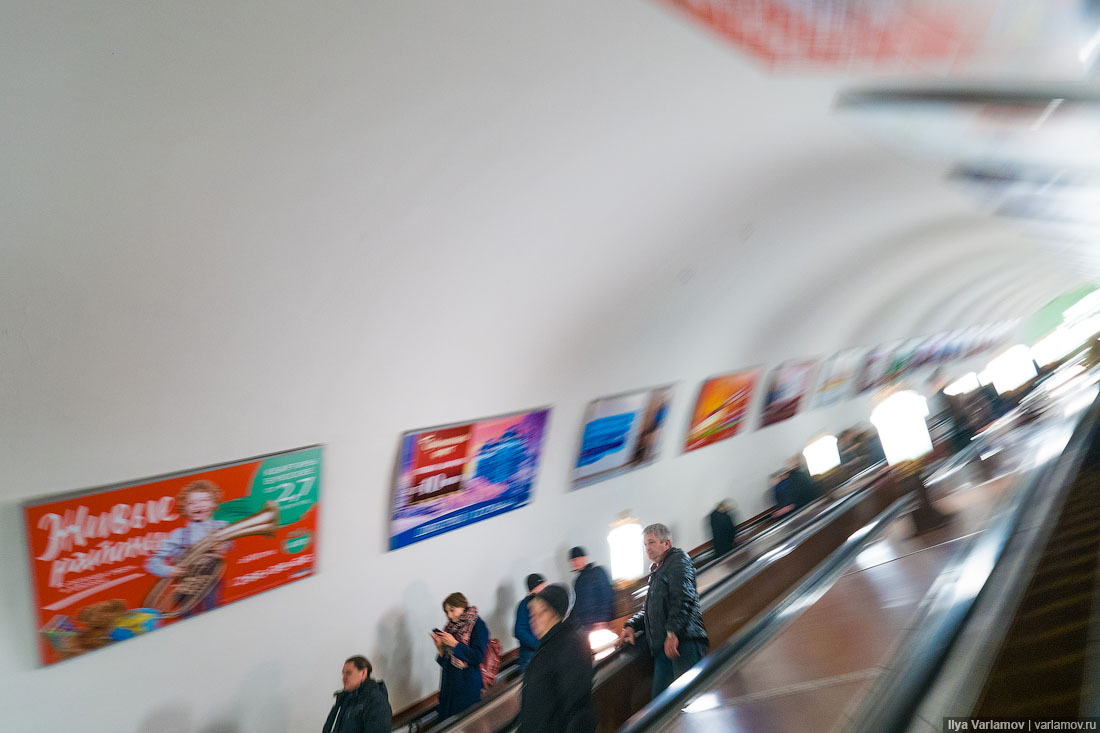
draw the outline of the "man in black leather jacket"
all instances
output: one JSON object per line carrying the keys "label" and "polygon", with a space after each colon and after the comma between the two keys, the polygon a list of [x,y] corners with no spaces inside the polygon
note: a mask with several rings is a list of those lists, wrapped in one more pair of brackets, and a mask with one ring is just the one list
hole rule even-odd
{"label": "man in black leather jacket", "polygon": [[343,689],[335,694],[336,700],[323,728],[323,733],[389,733],[392,725],[392,713],[386,688],[383,682],[370,679],[372,668],[368,660],[362,656],[353,656],[346,661],[342,669]]}
{"label": "man in black leather jacket", "polygon": [[652,692],[654,697],[705,656],[709,642],[703,623],[694,565],[683,549],[672,547],[670,530],[664,524],[653,524],[642,530],[646,554],[652,562],[648,590],[643,611],[632,617],[625,626],[619,641],[634,644],[636,631],[644,631],[655,665]]}

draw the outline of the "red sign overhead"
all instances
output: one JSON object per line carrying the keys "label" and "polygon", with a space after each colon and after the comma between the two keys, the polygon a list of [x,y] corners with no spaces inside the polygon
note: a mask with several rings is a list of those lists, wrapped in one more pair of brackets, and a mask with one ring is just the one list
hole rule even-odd
{"label": "red sign overhead", "polygon": [[836,0],[821,2],[798,0],[665,0],[697,18],[737,45],[771,66],[806,64],[841,66],[855,62],[953,60],[974,48],[976,32],[984,31],[984,23],[975,23],[974,13],[965,13],[956,6],[918,2],[861,2],[857,0]]}

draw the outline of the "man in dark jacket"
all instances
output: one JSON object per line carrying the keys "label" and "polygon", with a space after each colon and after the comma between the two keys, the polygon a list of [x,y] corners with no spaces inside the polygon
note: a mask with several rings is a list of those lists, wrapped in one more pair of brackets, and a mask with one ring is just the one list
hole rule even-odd
{"label": "man in dark jacket", "polygon": [[370,679],[372,668],[366,657],[356,655],[348,659],[342,669],[343,689],[335,694],[335,703],[323,727],[323,733],[389,733],[392,725],[392,713],[386,688],[383,682]]}
{"label": "man in dark jacket", "polygon": [[539,639],[539,648],[529,664],[523,680],[519,720],[519,733],[590,733],[595,730],[596,720],[591,698],[593,679],[592,655],[584,634],[569,621],[564,620],[569,604],[568,591],[564,585],[547,585],[531,599],[530,606],[532,628]]}
{"label": "man in dark jacket", "polygon": [[601,567],[588,561],[587,552],[580,546],[571,548],[569,555],[571,566],[578,574],[574,587],[575,600],[570,619],[576,627],[586,633],[594,627],[610,622],[614,617],[614,593],[606,571]]}
{"label": "man in dark jacket", "polygon": [[795,501],[796,509],[800,509],[818,499],[821,495],[817,482],[811,477],[802,462],[802,454],[797,454],[791,458],[787,481]]}
{"label": "man in dark jacket", "polygon": [[651,561],[649,584],[643,611],[633,616],[626,624],[619,641],[634,644],[636,631],[643,631],[654,660],[653,697],[658,694],[705,656],[709,642],[703,623],[694,565],[683,549],[672,547],[670,530],[664,524],[653,524],[643,530],[644,550]]}
{"label": "man in dark jacket", "polygon": [[532,631],[529,612],[529,601],[548,584],[542,574],[534,573],[527,576],[526,583],[529,592],[527,596],[519,602],[516,613],[516,618],[514,626],[514,636],[519,641],[518,664],[521,671],[525,671],[530,660],[534,655],[538,647],[538,638]]}
{"label": "man in dark jacket", "polygon": [[735,545],[736,529],[736,521],[732,514],[730,505],[728,501],[722,500],[710,514],[709,519],[712,534],[714,555],[720,557],[732,551]]}
{"label": "man in dark jacket", "polygon": [[778,516],[801,509],[821,497],[815,481],[811,478],[801,463],[801,456],[797,455],[789,459],[785,468],[773,475],[773,486]]}

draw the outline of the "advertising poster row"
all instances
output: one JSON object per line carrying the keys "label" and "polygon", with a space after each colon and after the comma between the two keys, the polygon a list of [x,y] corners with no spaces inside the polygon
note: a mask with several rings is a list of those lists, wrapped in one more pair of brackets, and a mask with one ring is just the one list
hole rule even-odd
{"label": "advertising poster row", "polygon": [[[36,501],[23,505],[23,519],[41,663],[51,664],[152,631],[315,573],[322,466],[322,447],[314,446]],[[389,549],[394,550],[529,504],[549,422],[550,408],[542,408],[404,433],[400,438],[389,515]],[[789,360],[772,369],[764,386],[759,428],[792,418],[802,408],[828,405],[890,382],[915,369],[981,353],[996,346],[1009,332],[1004,324],[873,347],[841,351],[826,360]],[[574,490],[656,461],[672,398],[672,384],[597,398],[586,409],[571,480]],[[700,386],[683,446],[685,453],[732,437],[744,428],[763,370],[754,368],[709,378]]]}
{"label": "advertising poster row", "polygon": [[[389,548],[393,550],[523,506],[530,501],[549,416],[549,407],[446,426],[406,432],[401,436],[391,507]],[[1009,324],[998,324],[866,349],[850,349],[838,353],[821,363],[815,359],[789,360],[774,368],[766,381],[759,428],[790,419],[803,408],[833,405],[858,393],[886,384],[915,369],[981,353],[997,345],[1008,332]],[[595,399],[586,406],[571,484],[576,489],[652,463],[657,457],[674,389],[670,384]],[[734,436],[744,428],[763,369],[754,368],[712,377],[701,385],[691,416],[683,449],[685,453]]]}

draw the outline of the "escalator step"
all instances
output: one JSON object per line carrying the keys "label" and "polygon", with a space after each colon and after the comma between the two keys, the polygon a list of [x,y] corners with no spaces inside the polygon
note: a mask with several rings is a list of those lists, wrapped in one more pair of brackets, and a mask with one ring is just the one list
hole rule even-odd
{"label": "escalator step", "polygon": [[1081,471],[1070,488],[1062,509],[1004,638],[973,715],[993,717],[1077,716],[1079,710],[1087,640],[1094,597],[1100,547],[1100,453],[1099,440],[1093,445]]}
{"label": "escalator step", "polygon": [[[1022,613],[1018,613],[1017,620],[1030,623],[1041,620],[1056,621],[1056,618],[1043,619],[1043,617],[1062,611],[1067,611],[1076,606],[1083,606],[1086,615],[1091,607],[1092,589],[1088,587],[1085,592],[1067,596],[1061,596],[1055,595],[1051,598],[1030,599],[1020,606]],[[1041,605],[1029,605],[1033,603],[1041,603]]]}
{"label": "escalator step", "polygon": [[1019,633],[1015,634],[1015,642],[1021,644],[1037,643],[1048,640],[1052,640],[1056,637],[1063,635],[1072,634],[1082,631],[1087,631],[1089,619],[1079,619],[1069,624],[1062,625],[1058,627],[1045,629],[1029,634]]}
{"label": "escalator step", "polygon": [[995,671],[991,678],[1006,680],[1023,677],[1028,678],[1040,673],[1044,675],[1056,675],[1084,660],[1085,656],[1084,648],[1054,657],[1047,657],[1040,660],[1033,660],[1029,663],[1010,666],[1006,668]]}
{"label": "escalator step", "polygon": [[1086,566],[1090,564],[1095,565],[1096,561],[1096,557],[1083,554],[1079,556],[1071,558],[1065,558],[1056,562],[1048,563],[1044,566],[1040,566],[1036,571],[1036,575],[1042,575],[1049,576],[1062,574],[1073,568],[1078,568]]}

